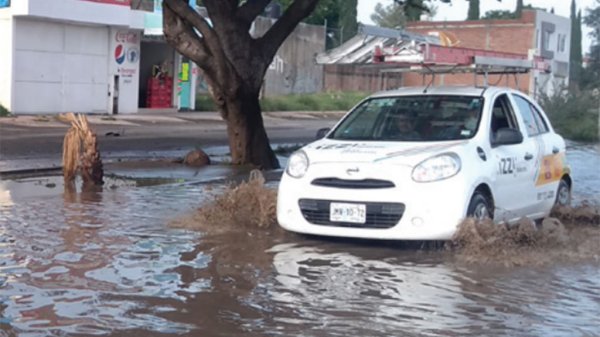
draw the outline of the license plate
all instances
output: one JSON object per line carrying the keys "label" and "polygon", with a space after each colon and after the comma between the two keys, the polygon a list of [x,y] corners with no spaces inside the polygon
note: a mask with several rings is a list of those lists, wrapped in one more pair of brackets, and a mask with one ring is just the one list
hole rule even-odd
{"label": "license plate", "polygon": [[330,221],[335,222],[363,223],[367,222],[366,221],[366,205],[364,204],[337,203],[330,203]]}

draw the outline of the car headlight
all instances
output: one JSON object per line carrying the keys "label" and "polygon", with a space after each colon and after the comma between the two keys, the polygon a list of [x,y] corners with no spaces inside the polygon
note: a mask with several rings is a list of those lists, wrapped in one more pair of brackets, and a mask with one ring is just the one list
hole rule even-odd
{"label": "car headlight", "polygon": [[454,153],[445,153],[427,159],[416,166],[413,170],[412,175],[412,179],[417,182],[431,182],[446,179],[455,175],[461,170],[461,161],[458,155]]}
{"label": "car headlight", "polygon": [[290,156],[286,170],[287,174],[295,178],[301,178],[306,172],[309,166],[309,161],[307,156],[304,151],[300,150],[295,152]]}

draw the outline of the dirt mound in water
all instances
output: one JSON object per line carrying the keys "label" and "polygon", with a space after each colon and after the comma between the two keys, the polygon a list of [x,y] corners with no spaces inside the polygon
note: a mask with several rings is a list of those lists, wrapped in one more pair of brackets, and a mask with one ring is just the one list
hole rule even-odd
{"label": "dirt mound in water", "polygon": [[543,220],[541,224],[537,224],[528,219],[524,218],[514,225],[496,225],[489,221],[476,221],[472,219],[467,219],[462,223],[449,245],[452,250],[456,251],[456,257],[461,261],[473,263],[498,263],[508,265],[518,265],[543,264],[560,261],[593,260],[600,261],[600,207],[588,204],[584,204],[576,207],[561,207],[553,210],[551,216]]}
{"label": "dirt mound in water", "polygon": [[236,186],[230,186],[215,196],[213,201],[202,207],[195,213],[183,218],[172,221],[171,226],[206,231],[212,234],[229,231],[235,228],[269,228],[276,223],[276,207],[277,191],[265,186],[265,178],[259,170],[252,170],[247,182],[243,182]]}

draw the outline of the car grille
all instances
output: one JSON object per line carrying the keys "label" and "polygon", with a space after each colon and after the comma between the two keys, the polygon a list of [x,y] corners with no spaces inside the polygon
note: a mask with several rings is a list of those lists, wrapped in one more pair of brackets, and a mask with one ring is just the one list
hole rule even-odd
{"label": "car grille", "polygon": [[374,179],[352,180],[348,180],[336,178],[319,178],[312,181],[311,183],[316,186],[333,187],[339,188],[358,189],[369,189],[392,188],[396,186],[392,181]]}
{"label": "car grille", "polygon": [[366,222],[363,224],[357,223],[335,222],[330,222],[330,203],[339,201],[329,200],[300,199],[299,204],[302,214],[307,221],[316,225],[344,227],[361,228],[385,229],[393,227],[400,221],[406,206],[402,203],[390,203],[370,202],[364,203],[366,206]]}

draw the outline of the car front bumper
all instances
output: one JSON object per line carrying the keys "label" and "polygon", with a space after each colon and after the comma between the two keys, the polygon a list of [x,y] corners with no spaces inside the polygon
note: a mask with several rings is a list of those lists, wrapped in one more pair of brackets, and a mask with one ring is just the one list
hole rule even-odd
{"label": "car front bumper", "polygon": [[[446,240],[450,239],[465,216],[470,196],[465,180],[459,175],[444,180],[427,183],[415,183],[410,177],[411,170],[407,167],[376,167],[376,170],[363,170],[371,173],[368,178],[392,180],[396,187],[372,189],[356,189],[316,186],[310,183],[316,178],[330,176],[342,176],[346,166],[341,165],[327,165],[327,172],[312,167],[312,172],[301,179],[293,178],[284,173],[279,188],[277,208],[277,218],[280,226],[287,230],[300,233],[328,236],[373,239],[396,240]],[[363,203],[368,205],[377,205],[383,203],[403,204],[404,209],[399,221],[386,228],[376,228],[372,224],[366,225],[328,223],[327,225],[309,222],[300,207],[300,200],[319,200],[321,204],[332,202]],[[389,177],[403,177],[395,180]]]}

